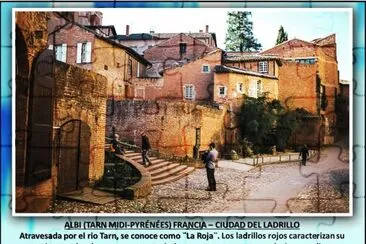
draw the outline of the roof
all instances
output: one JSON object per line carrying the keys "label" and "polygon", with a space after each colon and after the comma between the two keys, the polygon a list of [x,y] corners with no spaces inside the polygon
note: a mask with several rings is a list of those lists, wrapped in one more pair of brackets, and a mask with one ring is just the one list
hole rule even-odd
{"label": "roof", "polygon": [[223,65],[216,65],[214,69],[214,72],[217,73],[236,73],[249,75],[261,77],[274,79],[278,79],[277,77],[270,75],[257,72],[247,70],[231,67],[230,67]]}
{"label": "roof", "polygon": [[200,59],[202,59],[207,56],[214,54],[217,52],[221,51],[222,52],[223,50],[219,48],[216,48],[216,49],[210,52],[209,52],[206,54],[199,57],[197,57],[193,59],[187,60],[186,62],[180,63],[176,65],[169,67],[165,68],[164,71],[167,70],[176,68],[181,67],[185,65],[196,61]]}
{"label": "roof", "polygon": [[226,62],[230,62],[247,61],[252,61],[269,60],[279,60],[281,59],[277,56],[269,55],[259,55],[255,54],[253,55],[244,53],[242,54],[238,54],[235,56],[226,56],[225,59]]}
{"label": "roof", "polygon": [[[151,63],[140,55],[134,50],[131,48],[125,46],[111,39],[105,37],[91,29],[76,22],[73,22],[67,19],[66,19],[69,23],[70,24],[77,26],[80,28],[85,30],[95,35],[97,38],[102,40],[122,49],[123,49],[129,54],[135,58],[142,63],[148,65],[152,65]],[[59,31],[63,28],[60,28],[54,31],[49,34],[50,35],[54,34],[54,33]],[[61,15],[58,15],[62,18],[66,18]],[[62,27],[66,27],[68,25],[66,25]]]}
{"label": "roof", "polygon": [[[123,35],[117,35],[116,38],[118,40],[127,40],[125,41],[134,40],[160,40],[169,39],[177,35],[182,34],[180,33],[133,33],[135,34]],[[208,38],[212,37],[215,43],[215,46],[217,46],[216,35],[215,33],[200,32],[198,33],[181,33],[198,39]]]}
{"label": "roof", "polygon": [[243,55],[254,55],[259,53],[259,51],[255,51],[251,52],[253,51],[243,52],[237,52],[227,51],[225,52],[226,56],[231,57],[233,57]]}
{"label": "roof", "polygon": [[317,46],[317,44],[312,42],[305,41],[297,38],[292,38],[294,39],[291,39],[276,45],[270,48],[259,53],[260,54],[261,54],[271,51],[273,49],[286,44],[296,40],[299,41],[315,46]]}
{"label": "roof", "polygon": [[116,35],[115,39],[120,40],[153,40],[154,37],[150,34],[146,33],[134,33],[136,34],[124,35]]}
{"label": "roof", "polygon": [[98,25],[94,26],[88,25],[84,27],[86,27],[92,29],[97,29],[106,28],[110,28],[112,30],[113,36],[116,36],[117,35],[114,25]]}
{"label": "roof", "polygon": [[332,34],[331,34],[325,37],[321,38],[317,38],[311,41],[311,42],[321,46],[322,46],[324,45],[320,42],[324,41],[329,40],[332,42],[330,43],[335,43],[335,33],[334,33]]}

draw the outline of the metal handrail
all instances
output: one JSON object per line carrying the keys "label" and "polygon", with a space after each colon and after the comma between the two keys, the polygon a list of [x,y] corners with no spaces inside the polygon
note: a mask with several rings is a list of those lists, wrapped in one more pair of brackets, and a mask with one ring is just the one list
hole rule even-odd
{"label": "metal handrail", "polygon": [[[169,161],[180,162],[178,163],[187,162],[196,162],[199,161],[195,159],[187,156],[181,157],[183,156],[178,156],[171,154],[164,153],[154,149],[152,149],[149,151],[151,156],[153,156],[158,157]],[[141,147],[136,145],[131,144],[118,140],[116,141],[123,146],[136,152],[141,152]],[[113,139],[109,137],[106,137],[106,140],[112,141]]]}

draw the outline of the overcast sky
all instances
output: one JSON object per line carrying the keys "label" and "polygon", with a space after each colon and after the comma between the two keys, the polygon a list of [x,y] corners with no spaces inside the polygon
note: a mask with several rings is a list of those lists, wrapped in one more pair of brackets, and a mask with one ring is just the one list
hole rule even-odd
{"label": "overcast sky", "polygon": [[[288,34],[289,39],[297,38],[308,41],[335,33],[336,34],[338,66],[340,73],[340,79],[352,81],[352,30],[351,26],[352,22],[352,13],[347,9],[244,9],[252,12],[253,30],[255,36],[262,45],[264,50],[270,48],[275,45],[276,40],[279,27],[282,25]],[[209,25],[209,31],[216,33],[218,47],[225,49],[224,41],[227,28],[227,11],[242,10],[240,9],[206,8],[140,8],[136,9],[130,8],[121,9],[103,9],[103,25],[114,25],[118,34],[125,34],[125,26],[130,24],[130,33],[149,33],[151,29],[157,33],[172,32],[178,33],[183,32],[199,32],[199,30],[205,30],[205,25]]]}

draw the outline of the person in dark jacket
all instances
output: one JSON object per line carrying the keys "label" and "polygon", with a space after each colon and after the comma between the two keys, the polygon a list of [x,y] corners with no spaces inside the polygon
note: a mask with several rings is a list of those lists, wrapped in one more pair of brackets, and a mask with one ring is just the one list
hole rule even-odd
{"label": "person in dark jacket", "polygon": [[307,147],[307,145],[304,145],[301,149],[299,155],[299,159],[301,156],[302,164],[303,165],[305,166],[306,165],[306,161],[309,156],[309,151]]}
{"label": "person in dark jacket", "polygon": [[216,191],[216,182],[214,174],[215,172],[215,166],[218,159],[218,152],[215,148],[215,143],[210,143],[209,148],[209,150],[205,156],[205,160],[204,161],[206,168],[208,183],[209,185],[206,191]]}
{"label": "person in dark jacket", "polygon": [[148,156],[148,152],[151,148],[150,142],[148,137],[146,135],[144,131],[141,135],[142,143],[141,142],[142,156],[143,163],[147,168],[150,164],[151,166],[151,162]]}

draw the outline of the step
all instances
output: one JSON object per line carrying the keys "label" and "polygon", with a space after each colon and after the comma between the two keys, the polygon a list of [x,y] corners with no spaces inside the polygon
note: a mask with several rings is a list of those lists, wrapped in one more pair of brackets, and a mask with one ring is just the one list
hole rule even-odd
{"label": "step", "polygon": [[158,175],[156,175],[152,177],[151,178],[152,181],[156,181],[159,180],[175,175],[179,174],[179,173],[184,170],[189,166],[184,165],[180,165],[180,166],[173,168],[175,169],[170,170]]}
{"label": "step", "polygon": [[172,163],[170,164],[169,164],[165,166],[160,167],[153,170],[149,170],[150,173],[152,177],[157,175],[160,174],[167,172],[170,172],[175,168],[181,165],[177,163]]}
{"label": "step", "polygon": [[156,161],[157,162],[152,161],[152,165],[147,168],[150,171],[156,170],[157,169],[168,165],[172,163],[171,162],[160,159]]}
{"label": "step", "polygon": [[170,177],[165,178],[160,180],[152,181],[152,185],[154,186],[169,183],[178,180],[188,175],[194,171],[196,169],[193,167],[187,167],[185,170],[180,172],[179,174],[170,176]]}
{"label": "step", "polygon": [[[149,157],[151,163],[154,164],[160,162],[165,161],[164,159],[160,159],[155,157],[150,157],[152,158]],[[143,160],[142,161],[142,157],[136,159],[130,158],[131,159],[138,163],[142,164]]]}
{"label": "step", "polygon": [[131,152],[129,153],[127,152],[126,151],[125,156],[130,157],[135,157],[140,156],[141,158],[141,153]]}

